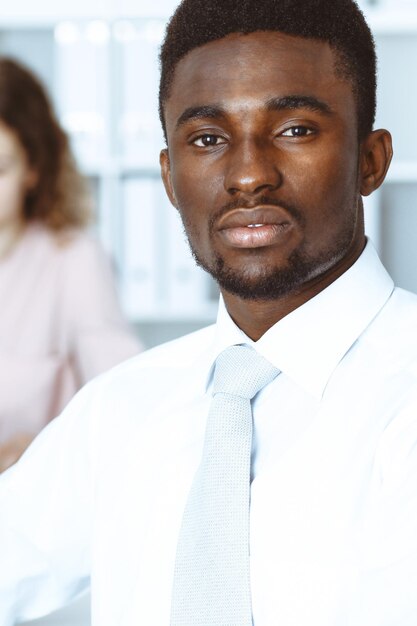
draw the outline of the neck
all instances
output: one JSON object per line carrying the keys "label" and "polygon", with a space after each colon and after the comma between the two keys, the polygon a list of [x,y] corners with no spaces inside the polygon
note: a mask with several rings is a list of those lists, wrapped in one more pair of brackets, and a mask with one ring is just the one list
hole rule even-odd
{"label": "neck", "polygon": [[364,239],[362,245],[357,247],[352,253],[343,259],[324,274],[301,286],[297,292],[290,293],[273,300],[247,300],[224,291],[222,293],[226,307],[233,320],[246,335],[254,341],[259,339],[275,324],[297,308],[304,304],[327,287],[351,267],[361,254],[365,245]]}
{"label": "neck", "polygon": [[0,259],[7,257],[11,252],[17,243],[21,236],[24,230],[25,224],[23,220],[18,220],[2,225],[0,228]]}
{"label": "neck", "polygon": [[223,296],[226,307],[231,317],[238,327],[249,337],[255,342],[259,339],[275,324],[308,300],[301,293],[293,295],[287,295],[275,300],[244,300],[236,296],[223,292]]}

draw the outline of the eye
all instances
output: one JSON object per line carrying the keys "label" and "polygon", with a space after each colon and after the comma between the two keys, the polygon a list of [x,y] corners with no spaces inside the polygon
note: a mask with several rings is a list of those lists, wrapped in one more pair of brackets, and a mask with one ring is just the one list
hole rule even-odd
{"label": "eye", "polygon": [[225,139],[221,136],[207,133],[198,137],[191,142],[198,147],[214,147],[219,145],[225,143]]}
{"label": "eye", "polygon": [[287,137],[291,137],[295,138],[304,137],[311,135],[314,131],[311,129],[305,126],[292,126],[284,131],[281,136]]}

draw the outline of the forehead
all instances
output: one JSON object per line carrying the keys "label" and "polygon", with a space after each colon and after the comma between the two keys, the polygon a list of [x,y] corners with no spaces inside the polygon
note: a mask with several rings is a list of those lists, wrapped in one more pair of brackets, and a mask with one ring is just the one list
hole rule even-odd
{"label": "forehead", "polygon": [[351,106],[355,110],[353,91],[350,83],[340,78],[335,70],[336,64],[336,54],[327,43],[316,40],[291,36],[277,32],[261,31],[246,35],[234,34],[209,43],[193,50],[180,60],[176,67],[169,97],[166,103],[165,111],[168,128],[180,110],[191,106],[212,103],[233,107],[238,101],[253,102],[260,100],[264,101],[278,96],[299,95],[318,97],[327,101],[332,108]]}

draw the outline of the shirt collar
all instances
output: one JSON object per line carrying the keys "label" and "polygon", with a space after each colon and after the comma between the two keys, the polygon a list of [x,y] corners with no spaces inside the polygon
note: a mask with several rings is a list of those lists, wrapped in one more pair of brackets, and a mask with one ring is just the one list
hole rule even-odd
{"label": "shirt collar", "polygon": [[211,380],[214,362],[219,354],[230,345],[245,343],[251,345],[261,354],[280,370],[317,399],[321,398],[330,376],[340,361],[388,300],[394,288],[393,281],[382,265],[372,244],[368,241],[362,255],[346,272],[324,290],[288,315],[273,326],[256,343],[247,337],[236,325],[228,314],[222,298],[220,300],[215,337],[208,353],[206,389]]}

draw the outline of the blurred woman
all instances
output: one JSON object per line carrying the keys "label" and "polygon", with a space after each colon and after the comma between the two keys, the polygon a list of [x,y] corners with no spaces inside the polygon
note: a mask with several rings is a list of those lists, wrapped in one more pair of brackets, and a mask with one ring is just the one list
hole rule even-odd
{"label": "blurred woman", "polygon": [[94,376],[138,351],[138,342],[129,331],[118,307],[112,273],[107,259],[95,241],[84,231],[91,219],[91,208],[84,181],[77,171],[69,147],[68,138],[58,123],[44,89],[32,73],[13,60],[0,57],[0,472],[17,460],[34,436],[60,411],[77,389]]}

